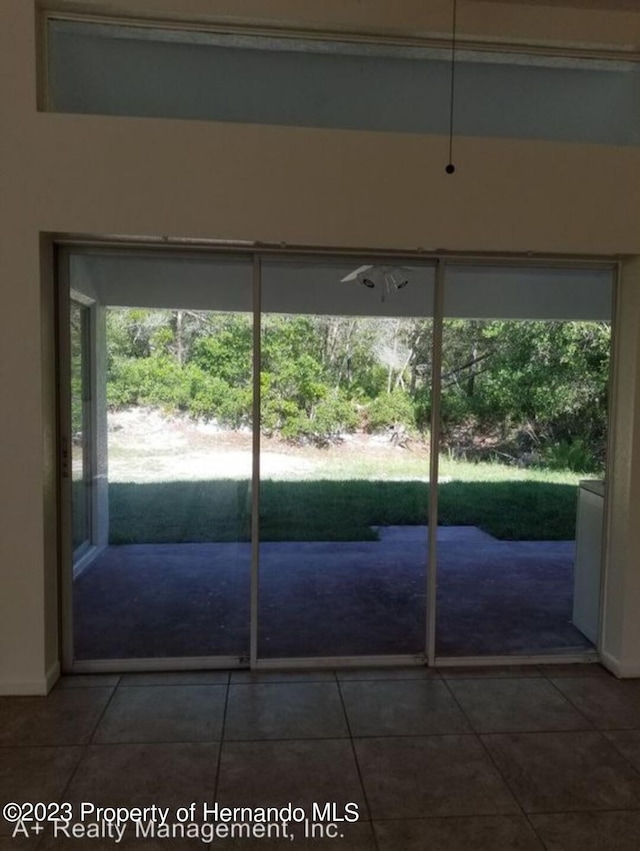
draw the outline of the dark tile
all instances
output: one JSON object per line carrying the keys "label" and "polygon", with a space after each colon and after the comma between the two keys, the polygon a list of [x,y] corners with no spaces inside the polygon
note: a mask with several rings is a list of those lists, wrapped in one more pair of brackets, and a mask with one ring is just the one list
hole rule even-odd
{"label": "dark tile", "polygon": [[440,816],[506,814],[519,812],[516,803],[476,736],[434,736],[432,737],[377,738],[355,740],[356,753],[373,819],[418,818],[428,816]]}
{"label": "dark tile", "polygon": [[424,851],[429,848],[435,851],[515,851],[544,851],[544,847],[538,839],[526,819],[520,816],[486,816],[482,817],[452,818],[374,822],[374,827],[378,841],[379,851]]}
{"label": "dark tile", "polygon": [[635,705],[640,705],[640,678],[624,679],[619,679],[612,677],[610,679],[617,684],[627,700]]}
{"label": "dark tile", "polygon": [[428,735],[433,734],[470,732],[470,726],[444,683],[435,680],[365,681],[340,683],[352,735],[357,737],[372,736]]}
{"label": "dark tile", "polygon": [[267,683],[230,686],[224,736],[228,740],[339,738],[349,734],[337,683],[303,683]]}
{"label": "dark tile", "polygon": [[335,682],[335,674],[334,670],[320,669],[303,671],[291,671],[287,670],[279,671],[274,671],[270,670],[266,671],[231,671],[231,684],[265,683],[278,682],[288,683],[309,682]]}
{"label": "dark tile", "polygon": [[311,813],[313,803],[332,802],[341,810],[349,801],[357,804],[361,818],[367,818],[365,803],[352,746],[349,740],[327,740],[318,741],[281,741],[225,742],[222,747],[218,788],[216,799],[221,806],[282,807],[289,803],[303,807]]}
{"label": "dark tile", "polygon": [[590,677],[588,678],[554,678],[550,681],[599,729],[625,729],[640,728],[640,704],[633,704],[629,692],[625,692],[624,684],[612,678]]}
{"label": "dark tile", "polygon": [[120,674],[88,674],[86,675],[66,675],[61,677],[55,685],[55,689],[97,687],[116,687],[120,680]]}
{"label": "dark tile", "polygon": [[619,731],[605,731],[604,735],[616,748],[634,767],[640,771],[640,731],[634,730],[623,730]]}
{"label": "dark tile", "polygon": [[56,689],[47,697],[32,697],[0,698],[0,745],[58,745],[81,744],[88,742],[113,692],[113,688],[94,687],[90,688]]}
{"label": "dark tile", "polygon": [[210,741],[220,738],[226,695],[226,686],[189,685],[185,686],[134,686],[118,689],[94,736],[95,743],[120,742],[185,742]]}
{"label": "dark tile", "polygon": [[175,808],[197,802],[199,808],[204,802],[211,803],[214,799],[219,743],[171,743],[158,744],[91,745],[87,749],[64,797],[76,807],[81,802],[90,802],[98,806],[157,806]]}
{"label": "dark tile", "polygon": [[[123,839],[116,844],[115,838],[89,839],[67,838],[60,834],[56,838],[51,831],[44,837],[42,846],[38,846],[38,851],[79,851],[83,847],[92,851],[168,851],[178,851],[183,848],[192,849],[200,848],[204,851],[210,847],[199,839],[178,838],[174,839],[158,838],[154,840],[136,839],[135,828],[130,826],[125,833]],[[79,843],[87,843],[83,846]]]}
{"label": "dark tile", "polygon": [[[354,851],[377,851],[371,823],[367,822],[343,823],[336,826],[336,836],[327,831],[326,827],[305,830],[304,824],[287,826],[287,836],[255,838],[215,839],[211,847],[217,849],[236,849],[242,851],[291,851],[291,848],[312,851],[318,849]],[[293,841],[288,837],[293,836]]]}
{"label": "dark tile", "polygon": [[419,665],[414,666],[392,667],[371,667],[339,669],[336,673],[339,681],[393,680],[409,680],[440,679],[440,672],[436,668]]}
{"label": "dark tile", "polygon": [[161,672],[133,673],[121,675],[120,686],[179,685],[226,685],[229,680],[229,671],[185,671],[183,672]]}
{"label": "dark tile", "polygon": [[538,666],[542,674],[550,678],[559,677],[591,677],[595,676],[599,677],[616,679],[603,666],[597,663],[587,663],[565,664],[560,663],[558,664],[542,664]]}
{"label": "dark tile", "polygon": [[[58,801],[71,777],[79,761],[83,751],[81,747],[66,747],[6,748],[0,749],[0,810],[7,802],[41,802],[46,803]],[[0,814],[0,834],[8,834],[13,832],[14,824],[7,822]]]}
{"label": "dark tile", "polygon": [[548,851],[637,851],[639,846],[640,828],[640,812],[618,812],[596,813],[564,813],[557,815],[532,815],[530,819],[535,829],[544,842]]}
{"label": "dark tile", "polygon": [[[32,836],[25,838],[21,836],[14,838],[10,836],[0,836],[0,851],[17,851],[22,848],[27,849],[32,849],[41,848],[40,842],[42,837]],[[113,851],[113,846],[111,850]]]}
{"label": "dark tile", "polygon": [[526,812],[566,812],[584,810],[629,809],[640,807],[640,776],[599,732],[562,732],[558,733],[535,733],[483,736],[482,740],[487,746],[511,789]]}
{"label": "dark tile", "polygon": [[513,678],[538,678],[543,676],[537,665],[503,665],[499,666],[460,666],[442,667],[439,669],[441,677],[447,680],[452,679],[490,679]]}
{"label": "dark tile", "polygon": [[478,680],[449,680],[449,686],[477,732],[498,732],[589,729],[591,725],[545,678],[531,678],[526,679]]}

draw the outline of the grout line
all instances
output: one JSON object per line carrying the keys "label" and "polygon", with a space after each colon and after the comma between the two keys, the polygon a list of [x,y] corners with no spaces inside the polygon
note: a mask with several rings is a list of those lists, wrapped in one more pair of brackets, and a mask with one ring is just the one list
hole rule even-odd
{"label": "grout line", "polygon": [[463,717],[467,722],[472,733],[479,738],[481,734],[476,728],[471,717],[467,714],[458,698],[453,690],[449,681],[444,679],[442,680],[449,694],[461,713]]}
{"label": "grout line", "polygon": [[597,730],[597,731],[607,744],[614,748],[617,754],[621,756],[628,765],[633,769],[636,774],[640,774],[640,767],[634,764],[630,759],[618,746],[615,741],[613,741],[606,736],[604,732],[637,732],[630,729],[623,729],[621,730]]}
{"label": "grout line", "polygon": [[379,851],[379,845],[373,824],[371,808],[369,802],[363,777],[360,764],[358,760],[356,749],[350,722],[340,683],[336,675],[336,684],[346,723],[350,745],[365,803],[368,821],[371,826],[371,831],[375,848]]}
{"label": "grout line", "polygon": [[[512,797],[520,811],[530,824],[528,817],[519,799],[490,751],[481,734],[476,732],[476,738],[495,770]],[[446,680],[445,683],[446,686],[463,715],[467,720],[474,731],[476,730],[475,726],[470,718],[464,710],[460,702]],[[534,835],[538,836],[537,831]]]}
{"label": "grout line", "polygon": [[[433,820],[448,820],[455,821],[459,819],[473,818],[474,819],[487,819],[519,817],[514,813],[491,813],[483,812],[481,813],[473,813],[461,815],[458,813],[453,814],[431,815],[413,816],[405,818],[401,817],[380,817],[375,820],[379,822],[397,822],[412,821],[429,822]],[[580,810],[546,811],[536,811],[530,814],[535,816],[542,815],[561,816],[567,814],[572,814],[581,813],[585,815],[596,813],[637,813],[639,809],[625,809],[618,808],[614,809]],[[444,851],[444,849],[439,849],[439,851]]]}
{"label": "grout line", "polygon": [[[168,745],[233,743],[240,744],[276,742],[287,743],[298,741],[320,742],[334,740],[344,741],[350,738],[358,741],[376,739],[438,739],[455,737],[476,738],[495,736],[528,736],[586,734],[599,734],[608,743],[614,746],[620,755],[624,756],[603,733],[612,732],[640,732],[640,728],[630,728],[614,729],[603,731],[595,729],[564,729],[547,730],[497,730],[478,732],[474,729],[464,732],[452,732],[407,734],[399,733],[347,735],[339,736],[297,736],[290,738],[279,737],[230,739],[220,738],[191,739],[127,740],[100,742],[74,743],[7,745],[0,745],[0,751],[4,750],[17,751],[25,749],[42,749],[80,747],[109,747],[143,745],[163,746]],[[629,763],[639,774],[640,769]]]}
{"label": "grout line", "polygon": [[[44,749],[78,747],[112,747],[126,745],[151,745],[155,746],[185,744],[214,744],[224,741],[230,743],[249,743],[309,741],[316,742],[349,739],[349,735],[331,735],[327,736],[297,736],[290,738],[277,737],[261,738],[222,739],[214,738],[197,739],[127,740],[81,743],[64,743],[40,745],[23,745],[1,746],[0,750],[17,751],[28,749]],[[495,731],[477,733],[473,730],[464,732],[427,733],[413,734],[365,734],[354,736],[354,740],[389,739],[438,739],[456,737],[471,738],[481,736],[531,736],[600,733],[608,743],[612,744],[603,731],[593,730],[564,730],[525,730]],[[604,732],[640,732],[639,730],[608,730]]]}
{"label": "grout line", "polygon": [[197,688],[227,688],[229,682],[203,682],[201,683],[127,683],[117,686],[118,690],[142,689],[145,688],[151,689],[160,688],[178,688],[182,689]]}
{"label": "grout line", "polygon": [[220,736],[218,754],[215,776],[212,805],[216,802],[217,798],[221,765],[221,761],[223,745],[225,741],[225,729],[227,718],[230,693],[230,682],[228,682],[227,687],[220,729]]}
{"label": "grout line", "polygon": [[[588,716],[575,704],[573,700],[560,689],[557,684],[550,679],[547,679],[550,685],[560,697],[570,705],[587,723],[590,731],[597,731],[598,729]],[[573,680],[576,678],[569,678]]]}
{"label": "grout line", "polygon": [[95,735],[100,725],[104,719],[106,714],[115,696],[119,686],[114,686],[108,699],[95,725],[86,745],[93,744]]}

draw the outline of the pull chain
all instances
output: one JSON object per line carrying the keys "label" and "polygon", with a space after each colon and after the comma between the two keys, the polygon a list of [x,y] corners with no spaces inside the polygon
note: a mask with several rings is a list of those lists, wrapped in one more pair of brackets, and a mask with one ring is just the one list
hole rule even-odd
{"label": "pull chain", "polygon": [[453,0],[452,44],[451,45],[451,66],[450,89],[450,106],[449,129],[449,160],[445,170],[447,174],[454,174],[456,169],[453,163],[453,146],[454,124],[455,83],[456,57],[457,14],[457,0]]}

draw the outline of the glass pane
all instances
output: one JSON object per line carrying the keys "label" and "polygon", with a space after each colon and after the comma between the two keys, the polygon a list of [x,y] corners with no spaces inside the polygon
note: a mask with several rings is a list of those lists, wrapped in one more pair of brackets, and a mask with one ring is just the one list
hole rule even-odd
{"label": "glass pane", "polygon": [[252,444],[252,266],[245,260],[107,253],[73,256],[71,266],[73,287],[96,296],[105,313],[104,344],[98,343],[98,382],[103,385],[104,405],[99,413],[98,452],[108,458],[108,539],[104,550],[74,582],[74,635],[76,659],[248,656],[249,617]]}
{"label": "glass pane", "polygon": [[[346,129],[443,135],[448,132],[451,67],[449,51],[443,49],[202,32],[53,20],[48,27],[50,107],[53,111]],[[640,69],[636,62],[550,56],[465,50],[459,54],[456,71],[456,133],[465,136],[517,138],[623,145],[640,144],[640,120],[637,105],[640,94]]]}
{"label": "glass pane", "polygon": [[[589,651],[597,641],[600,594],[600,550],[607,436],[612,270],[578,270],[451,267],[446,279],[446,316],[443,329],[441,482],[439,487],[437,656],[523,655]],[[597,481],[587,487],[586,499],[582,485],[585,479]],[[589,518],[580,523],[580,510]]]}
{"label": "glass pane", "polygon": [[72,506],[72,546],[76,555],[90,543],[91,536],[90,447],[89,414],[90,394],[88,337],[89,333],[89,308],[72,301],[70,305],[71,429]]}
{"label": "glass pane", "polygon": [[260,566],[258,630],[258,656],[274,658],[311,657],[424,653],[426,629],[427,508],[429,492],[429,435],[433,285],[433,268],[351,263],[269,261],[262,266]]}

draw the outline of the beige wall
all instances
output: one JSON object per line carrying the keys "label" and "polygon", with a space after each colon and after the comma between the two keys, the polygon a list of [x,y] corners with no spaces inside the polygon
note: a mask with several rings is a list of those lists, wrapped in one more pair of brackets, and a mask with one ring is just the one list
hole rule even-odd
{"label": "beige wall", "polygon": [[[457,175],[446,176],[447,141],[438,137],[43,114],[36,111],[35,44],[36,22],[32,0],[4,0],[0,6],[0,190],[0,281],[3,297],[0,325],[2,488],[4,509],[0,514],[0,691],[43,691],[46,676],[55,677],[57,617],[55,587],[55,489],[50,382],[52,373],[50,276],[40,257],[40,233],[138,234],[229,238],[307,244],[401,248],[640,255],[640,149],[467,138],[456,142]],[[182,15],[209,19],[243,15],[274,21],[314,23],[318,26],[429,32],[446,30],[446,3],[398,2],[255,0],[241,4],[227,0],[115,0],[83,7],[125,8],[168,16],[176,6]],[[601,12],[466,0],[460,7],[465,30],[476,35],[640,44],[640,14],[623,13],[603,17]],[[626,551],[616,562],[616,577],[625,576],[640,553],[638,502],[628,504],[628,481],[618,496],[628,508]],[[636,457],[637,416],[622,396],[629,449]],[[640,652],[622,637],[617,644],[620,665],[640,665]],[[637,382],[637,360],[627,362],[633,389]],[[626,283],[635,292],[634,275]]]}
{"label": "beige wall", "polygon": [[638,509],[640,505],[640,442],[637,437],[640,420],[640,282],[640,257],[624,263],[619,290],[618,316],[615,345],[616,350],[613,392],[616,412],[611,438],[611,465],[614,475],[609,507],[608,580],[605,595],[605,605],[603,653],[606,662],[615,670],[640,676],[640,572],[637,568],[640,552],[640,537],[638,531]]}

